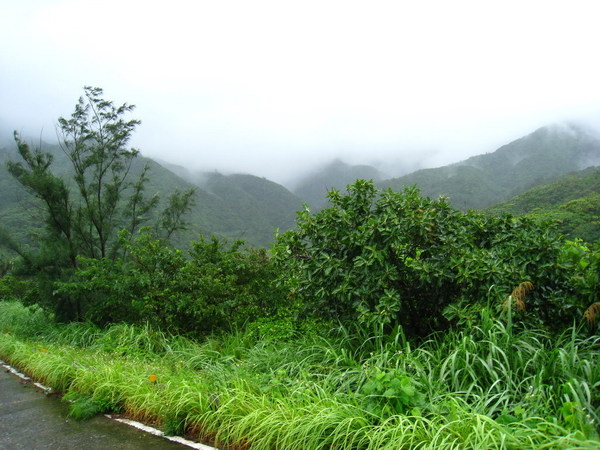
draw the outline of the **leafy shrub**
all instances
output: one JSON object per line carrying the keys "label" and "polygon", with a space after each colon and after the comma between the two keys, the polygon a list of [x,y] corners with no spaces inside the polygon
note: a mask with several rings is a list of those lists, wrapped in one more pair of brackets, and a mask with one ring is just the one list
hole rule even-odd
{"label": "leafy shrub", "polygon": [[33,304],[37,298],[39,293],[36,283],[30,280],[21,280],[16,277],[9,275],[0,276],[0,300],[15,300],[20,301],[26,304]]}
{"label": "leafy shrub", "polygon": [[571,283],[576,289],[570,293],[571,303],[587,307],[584,316],[591,330],[596,329],[600,323],[600,241],[593,245],[586,244],[580,240],[566,242],[562,249],[559,260],[562,265],[568,267],[571,275]]}
{"label": "leafy shrub", "polygon": [[294,321],[291,319],[286,317],[282,318],[259,318],[247,326],[247,331],[253,335],[258,341],[258,339],[266,341],[278,341],[280,342],[292,340],[296,334],[296,329]]}
{"label": "leafy shrub", "polygon": [[89,396],[83,395],[74,390],[70,390],[62,397],[62,401],[69,403],[69,412],[68,416],[81,421],[90,419],[98,414],[115,410],[117,410],[117,408],[109,402],[105,400],[98,400]]}
{"label": "leafy shrub", "polygon": [[384,371],[374,368],[368,380],[361,388],[359,392],[359,398],[362,399],[365,409],[375,415],[381,417],[385,417],[397,414],[407,414],[420,415],[418,407],[423,402],[423,397],[418,391],[413,379],[397,370],[393,369],[388,371]]}
{"label": "leafy shrub", "polygon": [[115,261],[104,259],[84,259],[72,282],[62,283],[58,293],[86,299],[84,318],[101,326],[118,322],[137,324],[149,323],[153,326],[176,333],[187,333],[200,335],[241,325],[258,317],[271,313],[276,309],[279,295],[272,282],[275,278],[275,269],[265,250],[242,249],[242,242],[237,242],[230,246],[216,238],[194,242],[187,258],[182,251],[169,247],[149,234],[141,234],[130,243],[127,235],[122,236],[128,256]]}
{"label": "leafy shrub", "polygon": [[580,316],[581,302],[574,304],[563,301],[565,295],[574,292],[569,267],[559,263],[563,243],[560,236],[549,223],[537,223],[530,219],[517,219],[510,216],[495,218],[474,212],[462,213],[452,208],[444,198],[434,200],[420,196],[416,188],[410,187],[399,193],[390,190],[378,192],[371,181],[357,180],[344,195],[335,189],[328,194],[332,206],[312,216],[307,208],[298,213],[297,228],[278,236],[274,251],[283,276],[283,282],[304,305],[306,314],[338,319],[345,323],[358,322],[372,327],[402,325],[409,334],[425,335],[448,324],[442,310],[452,304],[476,303],[489,300],[501,302],[523,281],[531,282],[537,288],[527,296],[527,309],[530,319],[561,326]]}

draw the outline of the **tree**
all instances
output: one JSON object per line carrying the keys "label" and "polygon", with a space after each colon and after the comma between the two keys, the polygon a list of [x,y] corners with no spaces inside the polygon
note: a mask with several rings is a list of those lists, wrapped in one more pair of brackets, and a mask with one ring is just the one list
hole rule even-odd
{"label": "tree", "polygon": [[183,218],[184,214],[189,211],[193,203],[193,190],[189,190],[184,193],[177,191],[169,196],[169,201],[167,207],[164,208],[159,218],[157,231],[162,230],[162,233],[166,239],[169,239],[175,231],[189,228]]}
{"label": "tree", "polygon": [[23,162],[8,161],[8,170],[27,191],[42,201],[46,212],[46,224],[49,240],[61,243],[65,252],[61,252],[72,266],[76,266],[77,252],[73,234],[72,217],[72,205],[70,197],[70,192],[64,180],[51,173],[50,168],[53,161],[53,155],[43,152],[39,149],[32,150],[20,137],[16,131],[14,136],[19,154],[22,158]]}
{"label": "tree", "polygon": [[445,310],[451,305],[462,307],[493,300],[500,305],[521,282],[530,282],[537,288],[527,297],[527,312],[533,320],[541,320],[550,325],[561,325],[581,316],[590,302],[572,295],[573,300],[566,301],[576,290],[571,278],[571,269],[559,261],[563,242],[552,226],[529,219],[516,219],[510,216],[494,218],[473,212],[463,213],[451,208],[444,198],[435,200],[420,196],[417,188],[406,188],[403,192],[377,191],[372,182],[357,180],[344,194],[334,190],[328,194],[332,206],[313,215],[307,210],[300,211],[296,228],[278,236],[274,252],[289,287],[305,306],[306,314],[336,319],[346,323],[358,323],[376,328],[402,326],[408,334],[423,335],[448,326]]}
{"label": "tree", "polygon": [[[72,223],[86,257],[101,258],[109,256],[109,250],[115,255],[117,247],[115,230],[124,225],[118,212],[125,190],[130,187],[128,176],[133,159],[139,154],[139,150],[127,146],[135,127],[140,124],[140,120],[125,120],[124,115],[134,110],[134,106],[126,104],[116,107],[113,103],[102,98],[103,91],[99,88],[84,87],[85,95],[80,98],[74,112],[69,119],[59,118],[58,122],[62,136],[61,147],[70,160],[74,171],[74,178],[80,197],[80,203],[74,207]],[[137,183],[130,201],[135,206],[142,206],[145,211],[156,204],[152,201],[144,204],[139,194],[142,189],[146,173],[146,168]],[[130,218],[135,225],[138,215],[135,214]]]}
{"label": "tree", "polygon": [[[37,258],[38,266],[51,266],[55,268],[54,273],[76,269],[79,257],[114,260],[123,255],[124,249],[117,233],[124,228],[131,235],[148,221],[159,200],[157,196],[145,197],[145,190],[148,179],[148,166],[144,167],[136,180],[132,181],[130,174],[133,162],[140,152],[136,149],[128,147],[132,134],[141,121],[125,117],[135,109],[133,105],[124,104],[118,107],[103,98],[103,89],[86,86],[70,118],[58,118],[58,127],[61,148],[71,165],[72,182],[52,172],[53,155],[38,148],[32,149],[15,131],[15,139],[22,162],[8,162],[8,170],[26,190],[41,200],[45,211],[47,236],[40,242],[40,255],[48,254],[49,258]],[[165,236],[169,237],[177,230],[186,227],[182,216],[190,209],[194,189],[181,193],[177,192],[171,196],[164,212],[157,215],[166,225]]]}

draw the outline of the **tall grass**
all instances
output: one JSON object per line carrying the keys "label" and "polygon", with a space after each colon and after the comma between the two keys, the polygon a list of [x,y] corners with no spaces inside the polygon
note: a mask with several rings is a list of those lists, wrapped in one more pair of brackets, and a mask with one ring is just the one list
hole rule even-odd
{"label": "tall grass", "polygon": [[117,325],[103,331],[86,324],[55,325],[40,320],[40,312],[7,302],[0,302],[0,356],[60,391],[72,402],[73,415],[83,418],[101,411],[116,411],[160,424],[170,433],[190,432],[232,448],[339,449],[458,448],[540,448],[597,447],[600,400],[600,365],[598,359],[600,337],[580,338],[574,328],[557,337],[540,330],[517,330],[496,319],[482,320],[477,327],[438,335],[416,346],[407,341],[399,330],[386,337],[374,338],[342,328],[328,338],[307,334],[282,341],[256,338],[249,333],[239,332],[198,343],[145,327]]}

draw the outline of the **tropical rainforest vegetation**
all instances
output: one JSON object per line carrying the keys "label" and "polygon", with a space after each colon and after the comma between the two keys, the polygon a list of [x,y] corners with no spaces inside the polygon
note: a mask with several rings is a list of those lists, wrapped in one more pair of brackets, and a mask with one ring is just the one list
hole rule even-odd
{"label": "tropical rainforest vegetation", "polygon": [[[277,234],[270,249],[252,247],[218,238],[198,238],[183,248],[176,239],[187,226],[194,190],[174,192],[164,203],[147,194],[148,170],[131,171],[138,152],[126,146],[138,121],[124,119],[133,109],[128,105],[117,107],[102,98],[102,90],[88,87],[70,119],[59,119],[63,150],[75,170],[68,172],[53,171],[53,156],[15,137],[21,159],[7,165],[11,174],[37,201],[44,224],[27,246],[5,227],[1,241],[11,257],[3,262],[0,283],[0,357],[54,388],[69,403],[73,417],[83,419],[105,411],[159,424],[168,433],[186,434],[228,448],[347,449],[450,448],[597,448],[600,416],[600,244],[565,237],[555,222],[530,217],[458,211],[445,198],[429,199],[413,186],[397,191],[378,189],[372,181],[357,180],[344,190],[330,190],[327,205],[317,213],[299,210],[294,228]],[[219,178],[209,181],[216,191],[231,186]]]}
{"label": "tropical rainforest vegetation", "polygon": [[600,169],[595,166],[584,170],[572,173],[560,178],[554,182],[535,187],[515,197],[508,201],[496,204],[486,209],[488,213],[495,215],[507,214],[524,215],[534,218],[556,222],[560,231],[571,239],[580,238],[588,242],[594,242],[600,240]]}

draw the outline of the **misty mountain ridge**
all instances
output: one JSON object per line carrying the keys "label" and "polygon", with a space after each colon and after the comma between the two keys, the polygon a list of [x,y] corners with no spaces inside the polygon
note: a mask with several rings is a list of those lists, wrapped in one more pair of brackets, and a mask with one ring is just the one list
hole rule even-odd
{"label": "misty mountain ridge", "polygon": [[297,203],[301,207],[303,203],[307,204],[314,210],[320,209],[327,204],[326,193],[332,189],[344,190],[348,184],[352,183],[357,179],[368,179],[377,182],[385,179],[387,175],[371,165],[349,165],[338,157],[330,162],[318,167],[311,172],[300,177],[294,182],[279,184],[262,177],[243,173],[224,174],[218,171],[191,170],[185,167],[167,162],[162,160],[158,160],[159,164],[191,183],[217,195],[227,195],[224,190],[225,183],[231,183],[247,189],[251,186],[270,185],[272,189],[278,189],[282,197],[286,197],[288,202]]}
{"label": "misty mountain ridge", "polygon": [[[543,127],[526,136],[501,147],[494,152],[471,157],[453,165],[469,165],[483,169],[496,167],[501,164],[504,169],[514,168],[528,160],[552,157],[570,166],[575,170],[581,170],[591,166],[600,165],[600,154],[598,150],[598,143],[600,135],[590,128],[574,123],[562,123]],[[571,151],[562,152],[567,146],[573,147]],[[557,174],[565,172],[554,167]],[[569,156],[575,156],[575,160],[570,160]],[[551,177],[552,173],[546,174]]]}
{"label": "misty mountain ridge", "polygon": [[[391,188],[398,191],[407,185],[417,185],[423,194],[431,197],[446,196],[459,209],[481,209],[498,202],[507,200],[525,190],[551,180],[555,176],[600,164],[599,133],[591,128],[571,122],[543,126],[530,134],[507,144],[492,152],[479,155],[440,167],[421,169],[408,173],[401,169],[402,176],[396,175],[390,178],[389,174],[398,173],[400,167],[383,163],[377,166],[363,164],[351,165],[339,158],[317,167],[313,170],[283,184],[290,191],[316,211],[327,205],[326,193],[332,189],[344,190],[346,186],[358,178],[374,180],[381,188]],[[184,167],[162,162],[161,164],[184,179],[203,188],[207,187],[212,176],[221,172],[200,170],[192,171]]]}
{"label": "misty mountain ridge", "polygon": [[385,179],[386,175],[373,166],[367,165],[351,165],[347,164],[340,159],[336,159],[331,162],[317,169],[312,173],[298,180],[293,192],[312,208],[317,210],[323,208],[327,203],[326,193],[333,189],[344,190],[348,184],[350,184],[357,179],[365,179],[377,182]]}
{"label": "misty mountain ridge", "polygon": [[[200,186],[187,180],[153,160],[139,155],[133,160],[130,172],[131,180],[136,180],[145,165],[150,167],[145,193],[148,197],[159,193],[162,205],[175,190],[184,191],[192,187],[196,189],[193,207],[186,217],[191,229],[179,233],[176,238],[176,246],[185,247],[200,235],[208,236],[213,235],[230,240],[241,239],[254,246],[265,246],[272,242],[275,229],[287,230],[295,224],[295,212],[301,208],[302,202],[285,188],[266,179],[252,176],[225,176],[215,173],[209,184]],[[16,180],[7,172],[6,161],[20,159],[14,144],[8,148],[0,148],[0,187],[4,195],[0,198],[0,220],[3,225],[16,232],[19,241],[30,241],[28,236],[37,231],[42,222],[35,198],[26,193]],[[70,162],[58,145],[42,144],[42,150],[53,155],[52,170],[70,182]]]}
{"label": "misty mountain ridge", "polygon": [[600,140],[595,132],[587,128],[574,124],[562,124],[543,127],[530,134],[501,147],[494,152],[471,157],[463,161],[433,169],[423,169],[404,176],[380,182],[380,187],[399,191],[405,186],[418,185],[423,195],[431,197],[446,196],[455,207],[463,210],[472,209],[482,209],[496,203],[504,201],[535,186],[546,183],[555,177],[596,165],[600,165]]}
{"label": "misty mountain ridge", "polygon": [[160,161],[160,165],[195,186],[220,198],[253,222],[268,222],[264,224],[272,231],[273,227],[285,230],[292,228],[295,223],[296,211],[302,208],[302,200],[283,186],[266,178],[248,174],[223,174],[217,171],[207,172],[200,170],[191,170],[181,166]]}
{"label": "misty mountain ridge", "polygon": [[[146,163],[151,166],[150,179],[146,191],[149,196],[159,192],[164,200],[176,190],[184,191],[192,186],[196,188],[195,205],[187,218],[192,228],[178,237],[177,244],[182,246],[201,235],[215,235],[230,239],[245,239],[250,245],[265,246],[272,242],[275,229],[282,231],[295,227],[296,212],[306,203],[315,211],[327,205],[326,193],[332,189],[343,189],[358,178],[374,180],[379,187],[400,191],[406,186],[417,185],[423,195],[433,197],[446,196],[457,209],[482,209],[511,198],[528,190],[589,166],[600,165],[600,139],[597,133],[578,125],[567,124],[544,127],[499,148],[494,152],[471,157],[463,161],[436,168],[418,170],[409,174],[390,179],[377,168],[367,165],[350,165],[339,159],[318,168],[301,178],[291,190],[266,178],[247,174],[223,174],[218,172],[195,171],[163,161],[159,162],[142,156],[135,159],[131,174],[135,177]],[[36,224],[31,210],[24,212],[22,206],[28,196],[7,171],[5,161],[18,158],[14,144],[0,150],[0,185],[3,195],[0,201],[0,218],[3,224],[23,235]],[[68,175],[69,164],[64,154],[57,145],[43,144],[42,149],[56,156],[53,165],[55,173]]]}

